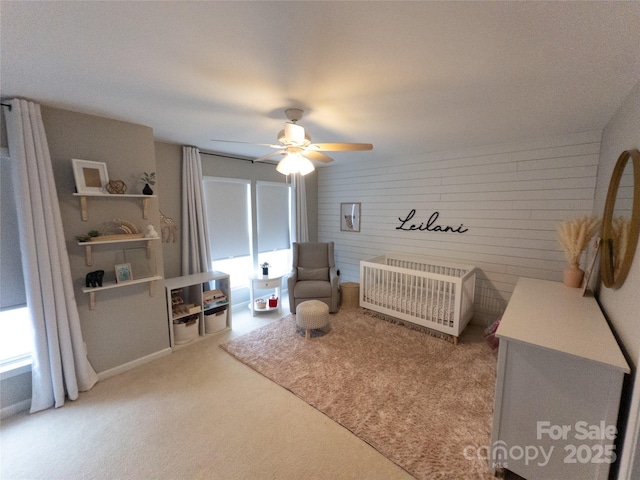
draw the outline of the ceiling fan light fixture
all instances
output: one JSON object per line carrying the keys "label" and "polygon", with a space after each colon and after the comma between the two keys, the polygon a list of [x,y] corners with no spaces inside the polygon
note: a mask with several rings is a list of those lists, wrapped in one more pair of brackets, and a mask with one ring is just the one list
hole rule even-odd
{"label": "ceiling fan light fixture", "polygon": [[[297,173],[305,175],[315,170],[314,164],[310,161],[325,163],[331,163],[334,159],[321,152],[330,151],[365,151],[373,149],[373,145],[364,143],[312,143],[311,139],[305,128],[297,124],[303,113],[303,109],[294,108],[285,110],[285,114],[289,122],[285,122],[284,128],[278,134],[278,144],[255,144],[262,146],[277,149],[277,151],[256,158],[254,162],[261,162],[269,159],[275,155],[285,154],[284,158],[278,163],[276,170],[280,173],[286,175]],[[246,144],[248,142],[242,142],[219,140],[212,140],[218,142]]]}
{"label": "ceiling fan light fixture", "polygon": [[315,170],[315,168],[311,161],[297,153],[289,153],[277,164],[276,170],[283,175],[287,175],[299,173],[303,176]]}
{"label": "ceiling fan light fixture", "polygon": [[290,122],[285,123],[284,134],[285,139],[292,143],[300,145],[304,143],[305,139],[305,129],[301,126]]}
{"label": "ceiling fan light fixture", "polygon": [[306,175],[312,172],[316,169],[315,168],[312,162],[308,159],[306,157],[300,156],[298,161],[299,171],[302,176]]}

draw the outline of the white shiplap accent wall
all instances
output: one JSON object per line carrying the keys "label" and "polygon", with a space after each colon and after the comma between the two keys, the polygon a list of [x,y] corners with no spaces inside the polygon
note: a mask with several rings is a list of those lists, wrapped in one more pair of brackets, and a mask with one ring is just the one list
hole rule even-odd
{"label": "white shiplap accent wall", "polygon": [[[318,173],[318,240],[336,242],[336,260],[343,281],[359,281],[359,261],[386,252],[405,252],[445,258],[455,262],[476,265],[478,269],[474,321],[487,324],[503,313],[519,276],[561,281],[566,263],[556,235],[557,224],[563,220],[592,213],[599,156],[601,135],[598,131],[514,144],[493,146],[380,161],[360,161],[321,168]],[[410,223],[426,223],[434,210],[440,213],[437,225],[469,228],[468,232],[462,234],[419,231],[401,231],[396,229],[412,208],[417,213]],[[340,232],[339,208],[341,202],[361,202],[361,232]]]}

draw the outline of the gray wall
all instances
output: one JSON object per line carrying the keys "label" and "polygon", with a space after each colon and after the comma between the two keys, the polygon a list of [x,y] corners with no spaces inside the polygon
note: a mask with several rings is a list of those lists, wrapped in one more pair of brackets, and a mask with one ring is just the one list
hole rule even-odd
{"label": "gray wall", "polygon": [[[155,296],[149,297],[149,284],[132,285],[96,293],[96,310],[89,310],[89,296],[81,291],[86,273],[98,269],[105,269],[105,278],[114,279],[113,264],[120,263],[123,248],[143,247],[143,244],[117,244],[112,246],[93,247],[93,266],[85,265],[85,248],[76,244],[75,238],[111,220],[122,219],[132,222],[144,233],[147,224],[153,224],[159,232],[158,198],[149,200],[149,218],[144,221],[139,199],[103,199],[89,198],[88,203],[88,222],[81,221],[79,198],[73,196],[75,186],[71,158],[106,162],[110,179],[121,179],[128,185],[127,193],[140,193],[143,185],[137,184],[135,179],[143,172],[156,171],[153,132],[151,128],[119,121],[52,108],[42,107],[42,113],[51,155],[58,194],[83,335],[87,346],[88,357],[95,370],[100,373],[157,353],[169,347],[168,329],[163,281],[155,282]],[[159,241],[152,244],[158,275],[163,275],[162,245]],[[162,190],[156,187],[156,193],[161,196]]]}
{"label": "gray wall", "polygon": [[[598,294],[598,299],[601,307],[616,333],[627,355],[627,359],[632,366],[632,374],[628,380],[621,406],[622,425],[626,431],[623,450],[618,452],[620,460],[620,478],[640,478],[640,384],[637,377],[637,368],[640,362],[640,251],[636,251],[627,279],[620,289],[610,289],[601,285]],[[624,102],[607,126],[603,134],[595,201],[594,212],[601,215],[603,211],[611,175],[620,153],[625,150],[640,149],[640,81]]]}
{"label": "gray wall", "polygon": [[[640,149],[640,81],[604,131],[601,150],[594,212],[599,215],[603,214],[606,197],[610,178],[617,160],[622,151],[632,149]],[[625,282],[621,288],[614,290],[602,286],[599,291],[599,303],[619,335],[635,366],[640,359],[640,294],[640,252],[636,251],[631,269]],[[639,171],[634,175],[640,175]]]}
{"label": "gray wall", "polygon": [[182,226],[181,217],[182,193],[181,181],[182,173],[182,146],[168,143],[156,142],[155,147],[157,174],[157,190],[163,193],[159,198],[159,208],[161,213],[173,220],[178,227],[178,234],[175,242],[163,243],[163,254],[165,278],[173,278],[181,275],[181,239],[180,230]]}
{"label": "gray wall", "polygon": [[32,382],[31,371],[2,379],[0,383],[0,409],[11,411],[10,415],[20,410],[29,408],[32,392],[31,386]]}

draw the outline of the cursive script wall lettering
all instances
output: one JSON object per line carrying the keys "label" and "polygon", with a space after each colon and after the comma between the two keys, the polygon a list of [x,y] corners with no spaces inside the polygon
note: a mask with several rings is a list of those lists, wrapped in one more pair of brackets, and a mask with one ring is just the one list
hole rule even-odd
{"label": "cursive script wall lettering", "polygon": [[469,231],[461,223],[459,227],[446,226],[444,227],[435,224],[439,216],[439,212],[434,212],[430,217],[427,223],[413,224],[408,225],[408,222],[415,216],[416,210],[412,209],[404,219],[400,217],[397,219],[402,223],[396,227],[397,230],[412,231],[416,230],[421,231],[436,232],[440,232],[463,233]]}

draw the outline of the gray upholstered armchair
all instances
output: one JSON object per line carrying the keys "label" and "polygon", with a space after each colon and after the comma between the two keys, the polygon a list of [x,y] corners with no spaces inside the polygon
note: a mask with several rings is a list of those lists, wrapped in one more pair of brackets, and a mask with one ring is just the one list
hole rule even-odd
{"label": "gray upholstered armchair", "polygon": [[291,313],[295,313],[297,305],[306,300],[316,299],[322,301],[328,305],[331,313],[337,312],[339,307],[339,280],[334,260],[334,242],[326,243],[293,243],[293,269],[288,280],[288,288]]}

